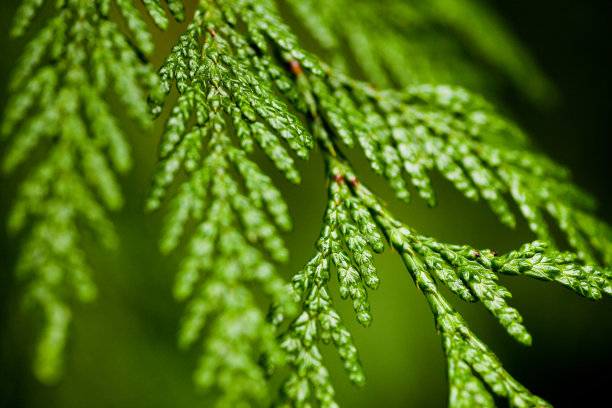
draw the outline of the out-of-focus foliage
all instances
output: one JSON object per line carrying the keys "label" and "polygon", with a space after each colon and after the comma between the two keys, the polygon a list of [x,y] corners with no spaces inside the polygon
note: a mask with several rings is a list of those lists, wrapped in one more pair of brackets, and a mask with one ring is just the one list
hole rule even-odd
{"label": "out-of-focus foliage", "polygon": [[[116,22],[108,20],[111,2],[107,0],[88,1],[68,0],[56,2],[56,9],[43,28],[29,41],[14,71],[9,87],[13,95],[7,107],[2,124],[2,136],[11,142],[2,163],[4,173],[13,172],[26,161],[37,161],[22,180],[8,223],[11,233],[26,230],[27,237],[24,241],[16,272],[29,283],[25,301],[41,308],[45,317],[45,324],[38,347],[34,370],[40,381],[51,382],[57,380],[61,370],[62,354],[71,317],[70,304],[73,298],[90,302],[96,295],[96,288],[91,278],[91,272],[80,244],[82,227],[86,226],[94,232],[100,244],[113,249],[117,244],[117,236],[105,211],[121,208],[123,199],[116,178],[116,173],[124,173],[131,168],[130,148],[107,101],[110,92],[120,99],[129,115],[145,129],[150,129],[150,120],[147,114],[146,94],[154,89],[159,82],[152,68],[139,53],[150,54],[153,50],[153,40],[140,13],[129,0],[117,0],[116,4],[128,25],[135,47]],[[14,37],[24,35],[43,0],[24,0],[17,12],[11,33]],[[166,16],[158,13],[156,21],[163,22]]]}
{"label": "out-of-focus foliage", "polygon": [[[48,320],[36,367],[40,379],[56,379],[73,295],[86,301],[96,293],[78,241],[82,219],[111,247],[116,239],[104,209],[117,209],[122,201],[114,174],[129,169],[129,149],[106,101],[111,88],[130,114],[147,127],[145,91],[151,115],[161,115],[167,99],[172,105],[161,138],[158,167],[146,208],[156,211],[170,196],[159,248],[166,253],[183,246],[173,295],[187,304],[178,340],[183,348],[202,340],[204,351],[193,376],[197,386],[216,396],[216,405],[228,407],[258,405],[274,399],[281,406],[337,406],[328,371],[320,351],[321,343],[334,343],[352,383],[363,386],[366,377],[352,335],[333,305],[328,283],[335,269],[342,298],[351,298],[358,322],[367,327],[373,319],[367,293],[380,285],[372,254],[384,251],[383,237],[398,254],[431,308],[446,354],[451,406],[492,406],[496,395],[516,407],[548,405],[511,377],[491,350],[479,340],[439,290],[442,285],[467,302],[481,302],[512,337],[527,346],[532,341],[517,310],[506,303],[511,293],[498,283],[498,274],[523,275],[555,282],[593,300],[612,293],[610,271],[602,266],[612,263],[612,231],[591,214],[595,201],[570,183],[570,172],[533,150],[524,134],[482,99],[459,87],[436,84],[445,81],[487,88],[476,79],[492,64],[535,101],[547,98],[548,84],[489,12],[476,1],[297,2],[289,1],[295,14],[330,55],[332,66],[303,48],[272,0],[200,0],[192,17],[186,16],[180,0],[143,0],[142,5],[158,28],[168,28],[168,14],[189,22],[155,77],[144,57],[153,51],[153,40],[133,1],[117,0],[113,3],[126,22],[128,37],[108,18],[111,1],[58,1],[56,15],[29,45],[13,81],[15,95],[5,114],[3,133],[14,139],[3,164],[11,171],[32,151],[45,151],[43,159],[22,184],[10,224],[18,230],[30,216],[31,230],[17,270],[31,273],[29,297],[42,306]],[[483,199],[504,224],[515,226],[509,196],[540,240],[500,257],[493,251],[446,244],[416,232],[389,213],[380,199],[360,182],[344,153],[357,145],[375,172],[387,181],[401,201],[410,201],[409,181],[430,207],[437,204],[429,173],[438,171],[469,199]],[[287,286],[275,268],[289,257],[281,233],[292,228],[288,208],[279,191],[251,155],[258,149],[293,183],[300,182],[293,155],[305,160],[316,145],[325,157],[329,201],[314,256]],[[575,254],[557,251],[552,240],[545,212],[565,231]],[[41,1],[26,0],[18,13],[15,34],[22,34]],[[377,85],[409,85],[401,90],[384,90],[348,77],[350,59]],[[289,368],[279,396],[275,397],[266,378],[282,365]],[[467,48],[487,61],[483,66],[465,52]],[[263,305],[274,304],[267,317]],[[169,97],[175,85],[178,98]]]}
{"label": "out-of-focus foliage", "polygon": [[283,0],[324,51],[323,58],[331,62],[333,67],[347,74],[351,73],[351,65],[355,65],[368,80],[380,87],[405,86],[423,83],[440,83],[461,85],[473,90],[495,94],[501,77],[506,78],[517,90],[536,103],[548,103],[554,95],[552,86],[522,47],[507,30],[493,11],[482,0],[415,0],[411,1],[393,0],[370,1],[366,0],[351,1],[345,0]]}

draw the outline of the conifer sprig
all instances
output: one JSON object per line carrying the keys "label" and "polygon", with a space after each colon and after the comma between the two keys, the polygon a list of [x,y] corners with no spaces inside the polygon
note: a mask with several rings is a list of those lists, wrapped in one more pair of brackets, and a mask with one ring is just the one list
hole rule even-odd
{"label": "conifer sprig", "polygon": [[372,252],[380,253],[383,249],[382,239],[368,209],[353,195],[340,174],[331,174],[328,187],[328,202],[322,229],[316,244],[316,253],[302,270],[294,276],[291,283],[296,299],[302,306],[302,311],[292,323],[289,330],[280,337],[281,345],[288,355],[293,371],[284,383],[279,406],[306,406],[313,398],[324,407],[335,406],[333,388],[319,350],[320,341],[327,343],[334,342],[351,382],[358,386],[363,386],[365,378],[353,339],[333,305],[327,284],[332,275],[332,266],[337,272],[337,278],[340,285],[340,294],[343,299],[351,297],[358,322],[367,328],[372,320],[366,288],[375,290],[380,283],[373,262]]}
{"label": "conifer sprig", "polygon": [[[514,339],[528,346],[532,341],[517,310],[507,304],[506,299],[511,297],[510,292],[498,283],[498,274],[517,275],[521,274],[542,280],[555,281],[583,296],[599,300],[604,293],[612,297],[612,273],[609,269],[580,265],[575,255],[550,250],[541,242],[526,244],[519,250],[501,256],[491,250],[477,250],[465,245],[449,245],[419,234],[392,216],[375,195],[359,181],[348,163],[327,150],[326,155],[329,190],[329,201],[320,238],[317,242],[315,257],[292,279],[292,287],[303,310],[280,338],[293,370],[283,387],[282,401],[288,406],[307,406],[314,400],[321,406],[335,406],[333,389],[318,346],[333,339],[352,382],[361,386],[365,380],[353,339],[333,306],[327,283],[332,275],[332,264],[337,273],[341,298],[352,297],[359,322],[367,326],[371,320],[365,287],[376,288],[379,282],[370,250],[382,251],[379,230],[402,258],[415,283],[430,304],[446,355],[450,390],[449,403],[450,407],[495,406],[492,393],[507,399],[510,406],[549,406],[546,402],[532,394],[506,372],[493,352],[473,334],[465,322],[439,291],[439,284],[443,284],[465,301],[481,302]],[[363,225],[362,230],[368,231],[369,243],[356,225]]]}
{"label": "conifer sprig", "polygon": [[[18,63],[9,86],[13,95],[7,106],[2,124],[2,137],[10,139],[2,164],[4,173],[13,172],[31,157],[41,157],[30,169],[20,185],[9,220],[9,228],[12,233],[24,230],[26,235],[16,267],[18,275],[29,283],[25,296],[27,304],[41,308],[45,322],[36,353],[34,369],[36,375],[42,382],[53,382],[59,378],[73,299],[90,302],[96,295],[96,288],[91,277],[92,273],[80,244],[83,224],[94,232],[98,242],[111,249],[117,245],[117,237],[106,210],[118,210],[122,205],[122,195],[117,182],[117,173],[125,173],[131,166],[130,147],[108,102],[108,96],[111,91],[121,100],[129,115],[145,129],[150,126],[145,99],[147,93],[153,91],[158,81],[152,68],[139,54],[153,51],[153,41],[140,14],[128,0],[117,0],[117,5],[127,21],[136,47],[109,16],[110,0],[85,1],[66,0],[57,2],[55,12],[44,27],[31,39]],[[24,35],[43,0],[24,0],[17,12],[12,32],[13,37]]]}
{"label": "conifer sprig", "polygon": [[[286,261],[288,253],[278,231],[291,228],[287,207],[271,181],[247,155],[257,144],[289,181],[298,183],[300,179],[292,157],[284,143],[300,157],[307,158],[313,142],[309,132],[279,97],[269,83],[271,76],[282,82],[281,70],[265,52],[267,39],[259,31],[268,24],[259,4],[252,2],[205,1],[198,8],[193,19],[160,70],[164,91],[150,96],[149,105],[153,114],[161,112],[163,102],[175,80],[179,95],[167,122],[160,146],[160,163],[147,207],[152,210],[159,208],[168,188],[182,169],[188,176],[171,202],[161,244],[164,253],[178,246],[187,220],[194,219],[199,225],[189,240],[189,249],[180,267],[175,286],[175,297],[180,300],[190,299],[180,335],[180,344],[187,346],[197,340],[204,326],[211,327],[204,341],[204,353],[195,374],[195,382],[203,388],[220,391],[219,406],[235,406],[246,401],[260,402],[268,396],[265,371],[257,362],[263,354],[270,370],[282,360],[282,352],[275,339],[275,327],[267,322],[264,311],[258,307],[252,288],[253,283],[262,287],[269,300],[285,310],[291,309],[291,297],[268,258],[278,262]],[[235,27],[239,20],[247,25],[248,37]],[[270,25],[269,34],[283,27]]]}
{"label": "conifer sprig", "polygon": [[[334,392],[320,352],[320,341],[334,343],[352,382],[361,386],[365,379],[354,342],[334,307],[326,284],[336,269],[342,298],[351,297],[358,321],[366,327],[372,319],[366,291],[379,286],[372,253],[383,251],[382,234],[398,252],[433,310],[447,356],[452,406],[492,405],[491,391],[515,406],[546,405],[507,374],[494,354],[471,333],[464,321],[438,291],[436,279],[465,301],[481,302],[513,338],[527,345],[532,341],[517,310],[506,304],[511,293],[498,283],[498,274],[521,274],[557,282],[593,300],[610,291],[610,273],[605,269],[581,266],[573,255],[558,253],[537,242],[505,256],[464,246],[448,245],[416,233],[389,214],[371,191],[359,184],[349,164],[341,158],[341,150],[359,144],[374,171],[387,179],[400,199],[410,201],[409,179],[427,204],[435,205],[434,191],[428,172],[436,169],[471,199],[483,198],[506,225],[516,223],[506,197],[510,194],[539,238],[551,239],[542,212],[553,214],[557,205],[570,210],[574,218],[558,216],[561,226],[572,233],[581,260],[595,260],[575,232],[598,231],[592,245],[607,260],[607,226],[585,214],[593,207],[592,199],[568,183],[568,171],[529,149],[527,138],[483,100],[457,87],[416,85],[400,91],[381,90],[338,74],[301,47],[270,1],[201,1],[191,22],[159,72],[164,91],[149,97],[150,110],[158,115],[174,82],[179,94],[166,125],[160,147],[160,162],[148,207],[156,209],[181,170],[188,176],[171,202],[161,247],[166,251],[176,247],[190,217],[198,223],[178,275],[174,293],[178,299],[190,299],[180,339],[185,346],[196,340],[208,320],[212,328],[204,340],[205,353],[196,372],[196,381],[205,388],[221,390],[220,406],[244,401],[263,401],[266,397],[263,372],[286,359],[292,369],[277,403],[282,406],[307,406],[315,400],[320,406],[335,406]],[[288,226],[288,214],[279,192],[247,156],[257,144],[290,181],[300,181],[287,146],[298,156],[306,159],[315,136],[328,162],[329,202],[315,254],[294,280],[288,293],[266,259],[282,261],[286,255],[278,229]],[[248,290],[248,282],[266,283],[251,272],[263,267],[275,290],[264,290],[275,305],[269,321],[279,327],[289,318],[291,322],[276,345],[269,342],[275,328],[263,320]],[[239,334],[240,345],[230,340],[232,316],[244,316],[253,312],[254,330]],[[214,294],[210,285],[245,298],[239,308]],[[291,293],[302,310],[291,319],[292,302],[282,295]],[[261,352],[267,363],[258,368],[256,361]],[[271,194],[267,201],[260,200],[266,190]]]}
{"label": "conifer sprig", "polygon": [[591,215],[596,205],[594,199],[571,183],[569,171],[532,149],[526,136],[513,124],[507,121],[482,99],[458,87],[422,85],[412,86],[400,91],[376,89],[366,84],[349,80],[342,76],[330,74],[328,81],[329,89],[317,85],[324,80],[316,77],[312,88],[319,102],[318,109],[336,135],[349,147],[356,137],[375,172],[384,176],[395,191],[398,198],[408,202],[411,196],[406,177],[410,180],[420,196],[432,207],[436,204],[434,189],[428,173],[432,170],[437,170],[468,198],[476,200],[480,197],[488,202],[491,209],[504,224],[514,228],[516,221],[507,197],[511,197],[537,238],[555,245],[544,215],[549,214],[566,234],[568,241],[581,259],[592,264],[610,264],[612,235],[611,228]]}

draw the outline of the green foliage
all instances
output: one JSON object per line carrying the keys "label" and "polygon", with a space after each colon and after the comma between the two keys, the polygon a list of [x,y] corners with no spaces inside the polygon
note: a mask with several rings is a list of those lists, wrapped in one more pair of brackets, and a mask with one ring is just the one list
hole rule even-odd
{"label": "green foliage", "polygon": [[510,291],[498,284],[498,274],[524,275],[543,280],[555,281],[583,296],[599,300],[604,293],[612,297],[612,272],[608,269],[581,265],[574,254],[547,249],[547,245],[537,241],[502,256],[491,250],[476,250],[466,245],[449,245],[419,234],[392,216],[369,189],[359,182],[350,165],[327,149],[326,154],[329,189],[329,201],[322,231],[316,245],[316,254],[303,270],[294,276],[292,286],[303,311],[282,336],[282,343],[295,370],[284,384],[284,398],[288,401],[287,406],[308,406],[311,400],[316,400],[322,406],[335,406],[332,386],[318,349],[318,343],[334,341],[351,381],[358,386],[363,385],[364,375],[352,338],[333,306],[328,287],[332,264],[336,268],[342,298],[351,297],[358,322],[367,327],[371,320],[366,288],[377,289],[379,282],[372,260],[372,252],[382,252],[379,230],[386,237],[389,244],[401,257],[419,290],[426,298],[433,312],[447,358],[447,371],[450,388],[449,406],[494,406],[491,392],[507,399],[510,406],[549,406],[546,402],[533,395],[506,372],[493,352],[472,333],[466,323],[439,291],[440,283],[466,302],[481,302],[515,340],[526,345],[532,341],[517,310],[507,304],[506,299],[511,297]]}
{"label": "green foliage", "polygon": [[[83,225],[94,231],[97,241],[110,249],[117,245],[117,238],[106,211],[121,208],[123,199],[116,178],[116,173],[125,173],[131,166],[130,148],[108,103],[110,90],[121,100],[128,114],[144,128],[151,126],[146,110],[146,94],[157,86],[158,80],[152,68],[139,56],[139,52],[150,53],[153,49],[152,38],[138,12],[128,0],[116,2],[128,23],[137,47],[133,46],[117,24],[109,20],[110,1],[88,1],[69,0],[57,2],[56,8],[44,27],[30,40],[15,70],[9,87],[13,96],[7,107],[2,125],[2,135],[11,140],[3,161],[3,172],[13,172],[33,155],[39,162],[31,164],[21,184],[8,222],[10,231],[15,233],[28,228],[16,269],[20,277],[28,280],[29,284],[25,297],[28,304],[39,306],[45,317],[45,324],[38,347],[34,369],[40,381],[52,382],[58,379],[68,326],[71,317],[70,304],[74,298],[90,302],[97,294],[85,256],[80,246]],[[24,35],[42,1],[26,0],[18,10],[12,32],[14,36]]]}
{"label": "green foliage", "polygon": [[415,0],[411,1],[391,0],[374,1],[322,0],[283,0],[288,4],[298,20],[299,24],[304,26],[322,48],[324,58],[332,62],[334,68],[348,74],[351,70],[349,61],[354,60],[361,74],[371,82],[381,87],[413,85],[423,83],[444,83],[461,85],[480,91],[490,91],[496,88],[495,76],[501,74],[521,92],[529,98],[540,103],[547,103],[554,95],[552,86],[527,54],[484,2],[476,0]]}
{"label": "green foliage", "polygon": [[[612,265],[612,229],[591,215],[595,201],[571,183],[568,171],[532,149],[525,135],[484,100],[457,86],[436,85],[443,80],[462,83],[466,72],[477,78],[480,70],[461,48],[469,46],[512,79],[532,99],[546,98],[548,85],[531,63],[523,63],[520,49],[481,4],[467,0],[355,2],[288,1],[294,12],[327,53],[334,54],[332,68],[304,49],[271,0],[200,0],[192,18],[186,15],[181,0],[142,0],[153,24],[164,30],[170,24],[165,8],[179,21],[190,21],[156,76],[143,56],[153,52],[153,38],[136,4],[129,0],[114,1],[130,33],[125,35],[109,17],[111,1],[59,1],[54,15],[26,48],[12,82],[13,97],[5,113],[2,134],[13,139],[2,165],[10,172],[39,150],[42,157],[22,182],[9,223],[12,230],[30,229],[16,270],[31,282],[26,297],[41,307],[47,319],[34,369],[42,381],[56,380],[73,298],[90,301],[96,294],[80,241],[82,223],[94,229],[100,242],[112,248],[117,239],[106,211],[119,209],[123,201],[115,178],[130,168],[130,149],[107,100],[118,97],[130,116],[148,128],[148,114],[161,115],[166,102],[176,95],[161,137],[158,166],[146,208],[157,211],[168,201],[159,249],[166,254],[180,247],[182,258],[175,281],[174,297],[187,304],[179,335],[179,346],[188,347],[200,339],[204,349],[193,376],[197,386],[216,395],[218,407],[261,405],[275,398],[277,406],[337,406],[331,380],[320,351],[321,343],[334,343],[351,382],[360,387],[366,380],[353,337],[334,308],[328,282],[336,270],[341,299],[351,298],[357,321],[366,327],[373,321],[367,292],[380,286],[373,255],[384,250],[384,239],[399,256],[432,310],[446,356],[450,407],[494,406],[494,396],[505,398],[512,407],[548,406],[507,373],[494,353],[476,337],[439,289],[443,285],[465,302],[481,302],[513,339],[528,346],[532,341],[518,311],[507,303],[512,294],[499,283],[499,275],[523,275],[560,284],[591,300],[612,294],[612,273],[602,265]],[[504,224],[514,227],[513,200],[538,240],[507,254],[444,243],[416,232],[387,211],[380,198],[360,182],[343,152],[358,147],[376,173],[386,180],[401,200],[410,202],[410,184],[431,207],[437,203],[429,173],[436,170],[471,200],[483,199]],[[325,157],[329,199],[313,257],[287,286],[275,267],[289,257],[281,234],[291,228],[290,212],[279,191],[250,155],[258,148],[290,182],[300,183],[293,155],[305,160],[316,145]],[[42,1],[25,0],[17,14],[13,34],[23,35]],[[368,78],[379,85],[408,85],[401,90],[381,89],[348,77],[347,48]],[[576,254],[559,251],[552,239],[546,213],[563,230]],[[277,399],[269,388],[268,376],[283,365],[289,368]],[[382,8],[394,10],[391,21],[383,20]],[[440,65],[439,48],[450,63]]]}
{"label": "green foliage", "polygon": [[[193,218],[199,223],[190,239],[189,248],[178,273],[174,294],[178,300],[190,299],[180,335],[180,345],[188,346],[199,338],[206,321],[214,317],[202,357],[195,374],[196,383],[205,388],[217,388],[221,394],[219,406],[235,406],[249,400],[261,401],[267,396],[265,372],[258,364],[260,355],[265,354],[271,367],[282,355],[273,327],[266,322],[265,312],[259,309],[250,285],[258,284],[272,301],[290,308],[290,299],[282,280],[266,257],[278,262],[286,261],[288,254],[278,229],[287,230],[291,227],[287,206],[270,180],[246,154],[257,144],[289,181],[297,183],[300,179],[291,156],[280,140],[285,141],[298,156],[307,158],[313,143],[310,134],[265,81],[281,69],[269,59],[260,58],[255,50],[235,28],[236,15],[247,16],[252,32],[258,34],[258,26],[267,24],[264,17],[247,2],[219,2],[219,6],[201,6],[160,70],[166,95],[175,79],[179,96],[166,123],[160,146],[160,162],[148,204],[148,209],[157,209],[181,168],[188,174],[172,201],[161,243],[162,252],[176,248],[188,219]],[[149,102],[152,113],[159,113],[164,95],[152,95]],[[233,141],[229,136],[230,122],[236,136]]]}
{"label": "green foliage", "polygon": [[610,228],[590,215],[595,206],[595,200],[571,183],[568,171],[532,149],[521,131],[498,114],[489,104],[460,88],[445,86],[418,85],[406,88],[400,92],[392,90],[379,91],[361,83],[344,79],[330,78],[334,92],[318,93],[323,110],[327,106],[343,106],[344,121],[334,121],[329,125],[337,134],[352,135],[357,138],[374,171],[386,178],[400,200],[409,201],[410,193],[405,178],[410,180],[420,196],[431,206],[435,205],[435,196],[428,171],[436,169],[469,199],[485,199],[503,223],[511,227],[515,226],[515,219],[505,195],[509,194],[537,237],[552,244],[553,240],[544,217],[545,211],[557,222],[582,260],[596,264],[600,258],[609,265],[612,254],[609,242],[612,235]]}

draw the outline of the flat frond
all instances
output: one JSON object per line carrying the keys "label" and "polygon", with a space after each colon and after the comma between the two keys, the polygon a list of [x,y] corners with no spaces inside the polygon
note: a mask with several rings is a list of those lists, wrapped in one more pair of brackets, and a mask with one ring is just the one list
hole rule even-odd
{"label": "flat frond", "polygon": [[[9,141],[2,163],[2,170],[8,173],[24,167],[27,160],[36,152],[43,153],[39,161],[27,165],[8,222],[9,230],[14,233],[26,230],[16,268],[19,276],[29,283],[25,296],[28,304],[42,309],[45,323],[37,348],[34,366],[35,375],[43,382],[54,382],[59,379],[71,314],[71,304],[74,300],[91,301],[96,295],[96,288],[91,278],[92,272],[80,243],[84,225],[94,232],[98,242],[109,248],[115,247],[118,239],[106,211],[119,209],[124,201],[117,180],[117,174],[127,172],[131,166],[130,147],[114,113],[107,102],[107,92],[113,88],[132,118],[146,126],[150,125],[144,96],[156,86],[157,80],[151,67],[144,62],[116,24],[108,19],[108,1],[81,2],[68,0],[56,2],[56,10],[46,24],[30,41],[20,59],[10,83],[11,98],[8,102],[2,124],[2,136]],[[12,35],[23,35],[43,0],[24,0],[16,13]],[[118,1],[119,10],[130,12],[130,18],[140,13],[129,2]],[[133,29],[136,38],[148,38],[146,27],[141,25]],[[152,42],[140,41],[143,51],[151,51]]]}
{"label": "flat frond", "polygon": [[[518,311],[506,303],[511,293],[498,283],[499,275],[525,275],[541,280],[554,281],[583,296],[599,300],[603,294],[612,295],[612,275],[609,269],[581,264],[575,254],[548,249],[546,244],[536,241],[508,254],[500,255],[491,250],[476,250],[466,245],[449,245],[419,234],[394,217],[368,188],[360,183],[347,162],[334,156],[333,151],[325,149],[330,198],[321,235],[316,245],[317,251],[306,267],[293,277],[293,288],[302,310],[281,338],[297,374],[291,374],[286,381],[282,402],[288,398],[296,406],[303,406],[314,400],[322,406],[333,403],[333,390],[321,358],[305,357],[317,355],[320,342],[326,343],[330,340],[324,329],[333,310],[335,324],[345,330],[333,307],[327,285],[333,264],[337,271],[342,299],[351,296],[359,321],[366,326],[371,319],[365,286],[375,289],[379,282],[372,263],[371,253],[362,251],[367,248],[365,237],[355,235],[357,228],[345,208],[349,205],[364,210],[365,224],[371,225],[370,235],[380,239],[379,230],[402,259],[419,290],[424,295],[432,309],[446,355],[449,384],[449,405],[453,407],[480,406],[494,406],[493,395],[507,399],[510,406],[549,406],[547,402],[532,394],[505,371],[496,355],[473,334],[465,322],[439,291],[439,284],[443,284],[464,301],[481,302],[514,339],[526,345],[531,344],[531,338]],[[350,354],[350,362],[339,348],[351,380],[359,386],[363,380],[363,370],[356,354]],[[312,360],[312,371],[298,368]],[[375,243],[371,249],[382,250]]]}

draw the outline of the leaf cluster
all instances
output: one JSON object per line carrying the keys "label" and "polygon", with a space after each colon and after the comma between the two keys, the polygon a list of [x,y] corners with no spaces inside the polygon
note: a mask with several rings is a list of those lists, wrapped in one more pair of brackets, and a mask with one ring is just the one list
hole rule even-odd
{"label": "leaf cluster", "polygon": [[[493,394],[506,399],[511,407],[548,406],[547,402],[532,394],[506,371],[497,357],[469,328],[467,324],[440,292],[441,284],[464,301],[481,303],[515,340],[526,345],[531,344],[531,338],[518,311],[506,303],[512,294],[499,283],[499,275],[523,275],[542,280],[554,281],[583,296],[599,300],[604,293],[612,297],[612,272],[608,269],[581,265],[575,254],[548,249],[546,244],[536,241],[502,256],[489,249],[477,250],[466,245],[449,245],[418,233],[394,217],[368,188],[359,182],[349,164],[328,153],[329,197],[327,213],[314,257],[292,280],[292,287],[303,310],[281,337],[294,370],[285,383],[283,390],[287,406],[308,406],[314,400],[321,406],[335,406],[333,388],[318,348],[320,342],[328,343],[333,339],[351,381],[358,386],[363,385],[364,377],[352,337],[334,308],[328,286],[333,263],[340,285],[341,298],[352,297],[357,321],[366,326],[372,321],[365,287],[376,289],[379,283],[375,268],[371,262],[371,250],[382,251],[381,233],[401,258],[420,292],[424,295],[432,310],[447,359],[447,371],[450,389],[449,402],[450,407],[495,406]],[[344,245],[349,250],[339,256]]]}
{"label": "leaf cluster", "polygon": [[[34,370],[40,381],[55,382],[60,375],[62,355],[71,314],[70,303],[75,298],[81,301],[91,301],[97,294],[81,243],[83,226],[94,232],[97,242],[109,248],[117,247],[117,237],[106,210],[119,210],[123,201],[116,175],[127,172],[131,166],[130,146],[108,101],[111,94],[120,100],[128,114],[144,128],[150,128],[150,119],[147,114],[146,95],[157,86],[158,80],[152,68],[141,56],[153,51],[152,37],[138,11],[128,0],[117,0],[116,4],[126,20],[133,38],[129,38],[109,16],[111,2],[107,0],[90,1],[66,0],[56,2],[55,11],[43,27],[28,43],[16,66],[9,86],[12,97],[7,106],[2,124],[2,137],[10,140],[2,164],[4,173],[14,172],[28,162],[27,171],[20,184],[8,222],[10,231],[14,233],[24,230],[26,234],[16,268],[18,275],[29,283],[25,296],[27,304],[41,308],[46,323],[37,348]],[[24,0],[17,11],[12,36],[24,36],[43,0]]]}

